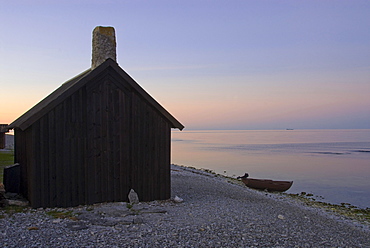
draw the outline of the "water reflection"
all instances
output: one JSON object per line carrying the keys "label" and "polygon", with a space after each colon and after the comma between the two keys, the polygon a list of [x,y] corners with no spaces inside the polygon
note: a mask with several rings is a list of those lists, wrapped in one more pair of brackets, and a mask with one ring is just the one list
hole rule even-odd
{"label": "water reflection", "polygon": [[368,179],[370,175],[370,130],[320,130],[304,130],[300,131],[194,131],[172,132],[172,163],[210,169],[218,173],[232,176],[243,175],[246,171],[254,178],[270,178],[278,180],[293,180],[294,184],[288,192],[293,193],[307,192],[323,196],[327,201],[335,203],[347,202],[362,207],[370,207],[370,183]]}

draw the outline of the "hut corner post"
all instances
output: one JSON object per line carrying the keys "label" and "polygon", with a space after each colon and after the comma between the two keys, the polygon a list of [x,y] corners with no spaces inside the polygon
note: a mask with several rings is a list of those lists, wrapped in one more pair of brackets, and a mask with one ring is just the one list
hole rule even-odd
{"label": "hut corner post", "polygon": [[6,144],[5,139],[6,141],[5,133],[9,131],[7,128],[8,124],[0,124],[0,149],[4,149],[6,146]]}

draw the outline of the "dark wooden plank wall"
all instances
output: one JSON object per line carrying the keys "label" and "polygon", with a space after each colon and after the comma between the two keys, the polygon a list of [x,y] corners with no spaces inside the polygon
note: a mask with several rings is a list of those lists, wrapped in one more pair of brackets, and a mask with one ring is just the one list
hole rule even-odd
{"label": "dark wooden plank wall", "polygon": [[0,133],[0,149],[4,149],[5,147],[5,133],[1,132]]}
{"label": "dark wooden plank wall", "polygon": [[15,153],[14,159],[15,163],[19,163],[21,165],[20,168],[21,179],[20,182],[20,188],[21,192],[24,196],[28,198],[29,197],[28,190],[28,180],[29,176],[28,165],[30,165],[30,161],[28,160],[32,158],[33,151],[32,144],[32,128],[30,128],[22,132],[20,129],[15,129],[14,132],[15,137],[14,141]]}
{"label": "dark wooden plank wall", "polygon": [[[132,143],[132,153],[133,161],[131,169],[131,184],[132,186],[138,194],[140,199],[144,201],[148,201],[156,199],[168,199],[170,196],[170,124],[164,121],[162,117],[155,112],[151,111],[151,108],[142,101],[136,94],[133,98],[132,132],[134,136]],[[140,153],[135,152],[140,150]]]}
{"label": "dark wooden plank wall", "polygon": [[104,75],[80,89],[24,131],[16,130],[16,162],[21,164],[23,192],[29,198],[32,207],[64,207],[101,202],[118,201],[127,201],[127,193],[132,188],[138,193],[140,200],[145,201],[160,199],[168,199],[170,195],[170,123],[158,112],[131,89],[127,88],[114,77],[109,75]]}
{"label": "dark wooden plank wall", "polygon": [[87,90],[88,94],[88,126],[87,145],[89,170],[88,171],[88,203],[92,203],[106,201],[125,201],[130,188],[129,181],[128,169],[131,162],[130,155],[131,144],[130,134],[131,92],[127,89],[117,86],[111,79],[103,78],[99,83],[90,85]]}
{"label": "dark wooden plank wall", "polygon": [[6,138],[5,133],[8,132],[2,129],[5,128],[7,125],[8,127],[8,124],[0,124],[0,149],[4,149],[6,145]]}
{"label": "dark wooden plank wall", "polygon": [[[22,137],[22,144],[28,144],[19,153],[22,158],[15,157],[21,165],[21,170],[23,169],[29,173],[24,173],[28,182],[25,191],[33,207],[73,206],[85,203],[85,171],[86,167],[85,158],[86,136],[85,132],[86,120],[86,115],[83,110],[86,105],[83,100],[85,91],[81,90],[70,97],[36,122],[26,130],[15,136]],[[21,146],[16,145],[16,155]]]}

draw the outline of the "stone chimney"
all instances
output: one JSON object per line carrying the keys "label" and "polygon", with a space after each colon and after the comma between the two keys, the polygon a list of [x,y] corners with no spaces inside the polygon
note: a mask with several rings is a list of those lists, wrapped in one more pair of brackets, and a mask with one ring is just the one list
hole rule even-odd
{"label": "stone chimney", "polygon": [[98,26],[93,30],[92,47],[92,59],[91,68],[92,70],[99,66],[101,64],[106,61],[106,59],[110,58],[116,61],[116,48],[115,31],[113,27],[106,27]]}

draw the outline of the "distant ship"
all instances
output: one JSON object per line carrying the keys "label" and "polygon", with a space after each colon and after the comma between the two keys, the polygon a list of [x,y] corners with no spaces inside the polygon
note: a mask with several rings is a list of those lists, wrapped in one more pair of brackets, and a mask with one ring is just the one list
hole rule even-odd
{"label": "distant ship", "polygon": [[285,129],[288,130],[293,130],[295,129],[289,128]]}

